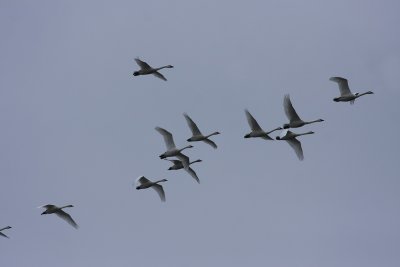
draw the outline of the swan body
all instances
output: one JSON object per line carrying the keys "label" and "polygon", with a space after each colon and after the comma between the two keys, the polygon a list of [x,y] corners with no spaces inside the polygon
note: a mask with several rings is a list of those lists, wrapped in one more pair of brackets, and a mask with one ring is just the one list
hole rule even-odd
{"label": "swan body", "polygon": [[339,97],[335,97],[332,101],[339,102],[350,102],[350,104],[354,104],[354,101],[358,98],[364,95],[369,94],[375,94],[371,91],[369,91],[362,93],[357,93],[353,94],[350,90],[347,79],[340,77],[331,77],[329,80],[337,83],[339,87],[340,95]]}
{"label": "swan body", "polygon": [[258,137],[267,140],[275,140],[268,135],[273,132],[279,130],[283,130],[281,129],[283,128],[279,127],[270,131],[266,132],[260,127],[258,123],[255,119],[247,109],[245,109],[245,114],[249,125],[252,131],[244,136],[244,138],[256,138]]}
{"label": "swan body", "polygon": [[2,236],[6,238],[10,238],[8,236],[1,232],[4,230],[13,228],[10,226],[6,226],[8,227],[1,228],[0,231],[0,236]]}
{"label": "swan body", "polygon": [[189,142],[202,141],[211,146],[215,149],[217,148],[217,146],[214,142],[209,139],[211,136],[220,134],[220,132],[214,132],[208,135],[203,135],[194,121],[185,113],[183,114],[190,129],[192,133],[192,137],[186,140]]}
{"label": "swan body", "polygon": [[289,123],[284,124],[283,127],[284,129],[301,127],[307,124],[315,123],[316,122],[321,122],[325,120],[321,119],[320,119],[312,121],[304,121],[299,117],[292,104],[289,95],[285,95],[284,98],[283,104],[285,113],[288,119],[289,119]]}
{"label": "swan body", "polygon": [[303,160],[304,158],[302,147],[300,141],[296,139],[296,137],[304,135],[313,134],[315,133],[311,131],[304,133],[297,134],[292,132],[288,130],[283,130],[285,131],[282,131],[281,135],[276,137],[276,140],[284,140],[292,147],[296,154],[299,160]]}
{"label": "swan body", "polygon": [[[178,170],[184,168],[182,161],[178,160],[174,160],[164,159],[173,163],[173,165],[172,166],[167,169],[169,170]],[[200,183],[200,181],[195,171],[190,167],[186,168],[188,169],[185,169],[192,177],[193,178],[199,183]],[[188,164],[190,165],[197,162],[201,162],[203,161],[199,159],[194,161],[193,161]]]}
{"label": "swan body", "polygon": [[159,184],[159,183],[168,181],[165,179],[158,180],[153,182],[143,176],[140,176],[136,181],[136,189],[139,190],[143,189],[152,188],[157,192],[162,202],[165,202],[165,193],[162,186],[160,185]]}
{"label": "swan body", "polygon": [[189,158],[180,152],[184,150],[185,149],[194,147],[191,144],[180,149],[176,148],[173,138],[172,134],[166,130],[160,127],[156,127],[155,130],[159,132],[163,137],[167,148],[167,151],[160,155],[158,156],[162,159],[169,157],[176,157],[181,160],[185,169],[189,168]]}
{"label": "swan body", "polygon": [[136,63],[139,65],[140,69],[140,70],[134,72],[133,75],[135,76],[152,74],[157,77],[165,81],[167,81],[167,80],[160,72],[159,74],[159,70],[166,68],[173,68],[173,66],[172,65],[168,65],[157,68],[152,68],[150,65],[143,61],[138,58],[135,58]]}
{"label": "swan body", "polygon": [[69,214],[62,210],[65,208],[75,207],[72,205],[68,205],[60,207],[50,204],[47,205],[41,206],[38,208],[43,208],[47,209],[45,211],[41,213],[41,215],[50,214],[55,214],[59,217],[64,220],[76,229],[79,227]]}

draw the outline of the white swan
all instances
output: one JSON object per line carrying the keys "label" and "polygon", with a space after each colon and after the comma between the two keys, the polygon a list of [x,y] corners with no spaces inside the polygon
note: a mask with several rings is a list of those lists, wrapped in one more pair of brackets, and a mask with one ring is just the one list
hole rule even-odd
{"label": "white swan", "polygon": [[145,62],[139,59],[140,58],[135,58],[136,63],[140,66],[141,69],[133,73],[134,76],[145,75],[152,74],[157,77],[165,81],[167,81],[167,79],[160,73],[158,71],[165,68],[173,68],[173,66],[172,65],[168,65],[161,67],[157,68],[153,68]]}
{"label": "white swan", "polygon": [[244,138],[254,138],[259,137],[266,140],[275,140],[268,135],[269,134],[277,130],[282,130],[282,128],[280,127],[274,129],[268,132],[266,132],[260,127],[258,123],[255,119],[246,108],[245,111],[245,112],[248,123],[252,131],[244,136]]}
{"label": "white swan", "polygon": [[[182,161],[178,160],[173,160],[165,159],[175,164],[168,168],[168,170],[178,170],[184,168]],[[190,167],[184,170],[186,170],[199,184],[200,182],[200,181],[195,171]],[[193,161],[188,164],[190,165],[197,162],[201,162],[203,161],[199,159],[194,161]]]}
{"label": "white swan", "polygon": [[166,130],[160,127],[156,127],[155,130],[159,132],[163,137],[167,148],[167,151],[160,155],[159,157],[162,159],[169,157],[176,157],[181,160],[185,169],[188,169],[189,165],[189,158],[180,152],[187,148],[191,148],[194,146],[190,145],[189,145],[180,149],[177,149],[174,142],[172,134]]}
{"label": "white swan", "polygon": [[348,80],[344,78],[340,77],[332,77],[328,80],[338,83],[339,89],[341,96],[333,99],[336,102],[350,102],[350,104],[354,104],[355,99],[364,95],[369,94],[375,94],[371,91],[368,91],[364,93],[357,93],[353,94],[350,90],[349,86],[348,85]]}
{"label": "white swan", "polygon": [[183,114],[190,129],[192,133],[192,137],[186,140],[189,142],[200,141],[202,141],[210,145],[211,146],[215,149],[217,148],[217,146],[214,142],[209,139],[211,136],[220,134],[220,132],[215,132],[205,136],[202,134],[194,121],[185,113]]}
{"label": "white swan", "polygon": [[8,227],[1,228],[0,231],[0,236],[2,236],[6,238],[10,238],[8,236],[1,232],[4,230],[13,228],[10,226],[6,226]]}
{"label": "white swan", "polygon": [[165,193],[162,186],[160,185],[159,184],[159,183],[167,181],[166,179],[158,180],[154,182],[150,181],[150,180],[143,176],[140,176],[136,181],[136,188],[137,190],[150,188],[150,187],[154,189],[158,194],[161,200],[161,201],[165,202]]}
{"label": "white swan", "polygon": [[296,128],[309,124],[317,122],[321,122],[325,120],[321,119],[320,119],[312,121],[304,121],[299,117],[294,108],[291,102],[290,97],[288,94],[284,96],[283,107],[284,105],[284,110],[286,115],[289,120],[289,123],[284,124],[283,127],[285,129],[292,128]]}
{"label": "white swan", "polygon": [[62,209],[67,208],[73,207],[73,205],[68,205],[60,207],[50,204],[46,204],[48,205],[41,206],[38,208],[43,208],[47,209],[45,211],[41,213],[41,215],[50,214],[55,214],[67,222],[71,225],[76,229],[79,227],[69,214],[63,211]]}
{"label": "white swan", "polygon": [[304,159],[302,147],[300,141],[297,140],[296,137],[304,135],[313,134],[315,133],[311,131],[305,133],[297,134],[292,132],[288,130],[283,130],[285,131],[282,131],[281,135],[276,137],[276,140],[285,140],[294,150],[299,160],[303,160]]}

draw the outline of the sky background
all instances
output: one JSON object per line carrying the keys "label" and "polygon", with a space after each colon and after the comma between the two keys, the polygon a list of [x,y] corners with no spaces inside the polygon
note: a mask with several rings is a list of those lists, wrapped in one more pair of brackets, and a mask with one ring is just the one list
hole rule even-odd
{"label": "sky background", "polygon": [[[396,267],[400,265],[400,200],[398,122],[400,92],[398,82],[400,71],[399,1],[207,1],[0,1],[0,212],[0,227],[10,225],[14,228],[4,231],[11,239],[0,239],[0,266],[99,266],[167,266],[186,267],[190,266],[359,267],[377,266]],[[305,159],[301,162],[286,142],[242,138],[249,130],[243,109],[248,108],[264,129],[273,129],[287,122],[282,104],[284,94],[290,94],[294,106],[303,120],[325,119],[325,121],[293,130],[298,133],[311,130],[316,134],[301,137]],[[183,116],[184,111],[188,113],[204,133],[222,132],[211,138],[220,146],[215,150],[201,142],[185,152],[193,160],[200,158],[204,162],[193,165],[201,181],[200,186],[184,171],[168,171],[169,163],[158,158],[165,150],[164,141],[153,127],[160,126],[173,133],[177,146],[184,146],[191,133]],[[333,76],[346,77],[353,92],[373,90],[375,94],[362,97],[353,105],[331,101],[340,94],[337,85],[328,79]],[[37,206],[45,204],[65,205],[72,204],[76,207],[67,210],[80,226],[78,231],[54,215],[41,216]],[[132,184],[140,174],[152,179],[169,179],[164,185],[167,201],[163,204],[153,190],[135,190]],[[176,68],[162,70],[168,81],[163,81],[153,76],[131,76],[138,67],[133,60],[138,56],[154,67],[171,64]]]}

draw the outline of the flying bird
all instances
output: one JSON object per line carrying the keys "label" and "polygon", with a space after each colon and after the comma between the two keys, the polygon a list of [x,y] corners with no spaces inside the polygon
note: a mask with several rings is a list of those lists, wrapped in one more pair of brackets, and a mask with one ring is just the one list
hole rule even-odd
{"label": "flying bird", "polygon": [[354,104],[354,101],[358,98],[364,95],[369,94],[375,94],[371,91],[368,91],[364,93],[357,93],[353,94],[350,90],[349,86],[348,85],[348,80],[344,78],[340,77],[331,77],[329,80],[337,83],[339,87],[340,95],[340,97],[335,97],[332,101],[339,102],[350,102],[350,104]]}
{"label": "flying bird", "polygon": [[153,188],[158,194],[162,202],[165,202],[165,193],[162,186],[160,185],[159,184],[159,183],[168,181],[167,180],[167,179],[158,180],[154,182],[150,181],[150,180],[143,176],[140,176],[136,181],[136,189],[138,190],[142,189]]}
{"label": "flying bird", "polygon": [[288,94],[284,96],[283,107],[284,105],[284,110],[286,115],[289,120],[289,123],[284,124],[283,127],[285,129],[292,128],[296,128],[309,124],[317,122],[321,122],[325,120],[321,119],[320,119],[312,121],[304,121],[299,117],[294,108],[291,102],[290,97]]}
{"label": "flying bird", "polygon": [[186,140],[189,142],[202,141],[211,146],[215,149],[217,148],[217,146],[214,142],[209,139],[211,136],[220,134],[221,133],[217,131],[212,133],[208,135],[203,135],[200,131],[198,127],[194,121],[188,116],[189,115],[185,113],[183,114],[190,129],[192,133],[192,137]]}
{"label": "flying bird", "polygon": [[284,140],[292,147],[296,154],[299,160],[303,160],[304,158],[302,147],[300,141],[296,139],[296,137],[304,135],[313,134],[315,133],[311,131],[305,133],[297,134],[292,132],[288,130],[283,130],[285,131],[282,131],[281,135],[276,137],[276,140]]}
{"label": "flying bird", "polygon": [[247,120],[248,123],[252,131],[244,136],[244,138],[254,138],[259,137],[266,140],[275,140],[268,135],[273,132],[279,130],[283,130],[281,129],[283,128],[279,127],[270,131],[266,132],[260,127],[258,123],[255,119],[250,113],[247,109],[245,109],[245,113]]}
{"label": "flying bird", "polygon": [[6,238],[10,238],[8,236],[1,232],[4,230],[13,228],[10,226],[6,226],[8,227],[1,228],[0,231],[0,236],[2,236]]}
{"label": "flying bird", "polygon": [[133,75],[135,76],[152,74],[157,77],[165,81],[167,81],[167,79],[160,73],[158,71],[165,68],[173,68],[173,66],[172,65],[168,65],[157,68],[152,68],[150,65],[143,61],[138,58],[135,58],[136,63],[139,65],[140,69],[140,70],[134,72]]}
{"label": "flying bird", "polygon": [[[176,170],[183,169],[184,167],[182,161],[178,160],[174,160],[164,159],[173,163],[173,165],[167,169],[170,170]],[[190,167],[186,168],[188,169],[184,169],[199,183],[200,183],[200,181],[195,171]],[[197,162],[201,162],[203,161],[199,159],[191,162],[189,162],[189,166],[190,165]]]}
{"label": "flying bird", "polygon": [[80,228],[79,227],[69,214],[62,210],[65,208],[71,208],[75,206],[71,205],[68,205],[60,207],[50,204],[47,205],[41,206],[38,208],[43,208],[47,209],[45,211],[41,213],[41,215],[50,214],[55,214],[59,217],[64,220],[76,229]]}
{"label": "flying bird", "polygon": [[172,134],[166,130],[160,127],[156,127],[155,130],[159,132],[163,137],[166,145],[167,151],[160,155],[158,156],[162,159],[169,157],[176,157],[181,160],[183,165],[185,169],[188,169],[189,165],[189,158],[180,152],[187,148],[191,148],[194,146],[190,145],[186,146],[180,149],[177,149],[174,142]]}

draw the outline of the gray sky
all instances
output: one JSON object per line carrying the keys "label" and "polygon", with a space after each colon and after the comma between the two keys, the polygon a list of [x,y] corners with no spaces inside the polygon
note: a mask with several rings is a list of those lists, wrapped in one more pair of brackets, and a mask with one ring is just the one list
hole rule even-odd
{"label": "gray sky", "polygon": [[[12,225],[7,232],[11,239],[0,239],[0,266],[183,266],[240,266],[314,267],[400,266],[399,164],[398,119],[400,115],[398,77],[400,72],[399,1],[393,1],[139,1],[4,1],[0,2],[0,172],[2,184],[0,188],[0,226]],[[249,129],[243,111],[247,107],[264,129],[272,129],[286,122],[282,102],[285,93],[290,93],[293,104],[302,118],[308,120],[323,118],[325,122],[299,128],[295,132],[314,130],[316,134],[301,138],[306,159],[301,163],[286,142],[243,139]],[[186,111],[205,133],[217,130],[223,133],[212,138],[220,147],[216,150],[200,142],[186,153],[192,159],[201,158],[204,162],[193,166],[201,181],[200,186],[183,171],[167,171],[169,164],[157,158],[165,149],[161,136],[153,129],[157,125],[173,132],[177,146],[185,145],[190,133],[183,116]],[[353,105],[331,101],[339,94],[336,84],[328,80],[332,76],[345,76],[354,92],[372,90],[376,95],[362,97]],[[55,216],[41,216],[37,206],[49,203],[76,205],[68,211],[81,227],[77,231]],[[167,202],[162,204],[153,190],[136,191],[131,185],[140,174],[152,179],[169,179],[164,185]],[[138,56],[153,66],[172,64],[175,68],[162,71],[168,82],[149,76],[132,77],[132,72],[138,68],[133,59]]]}

